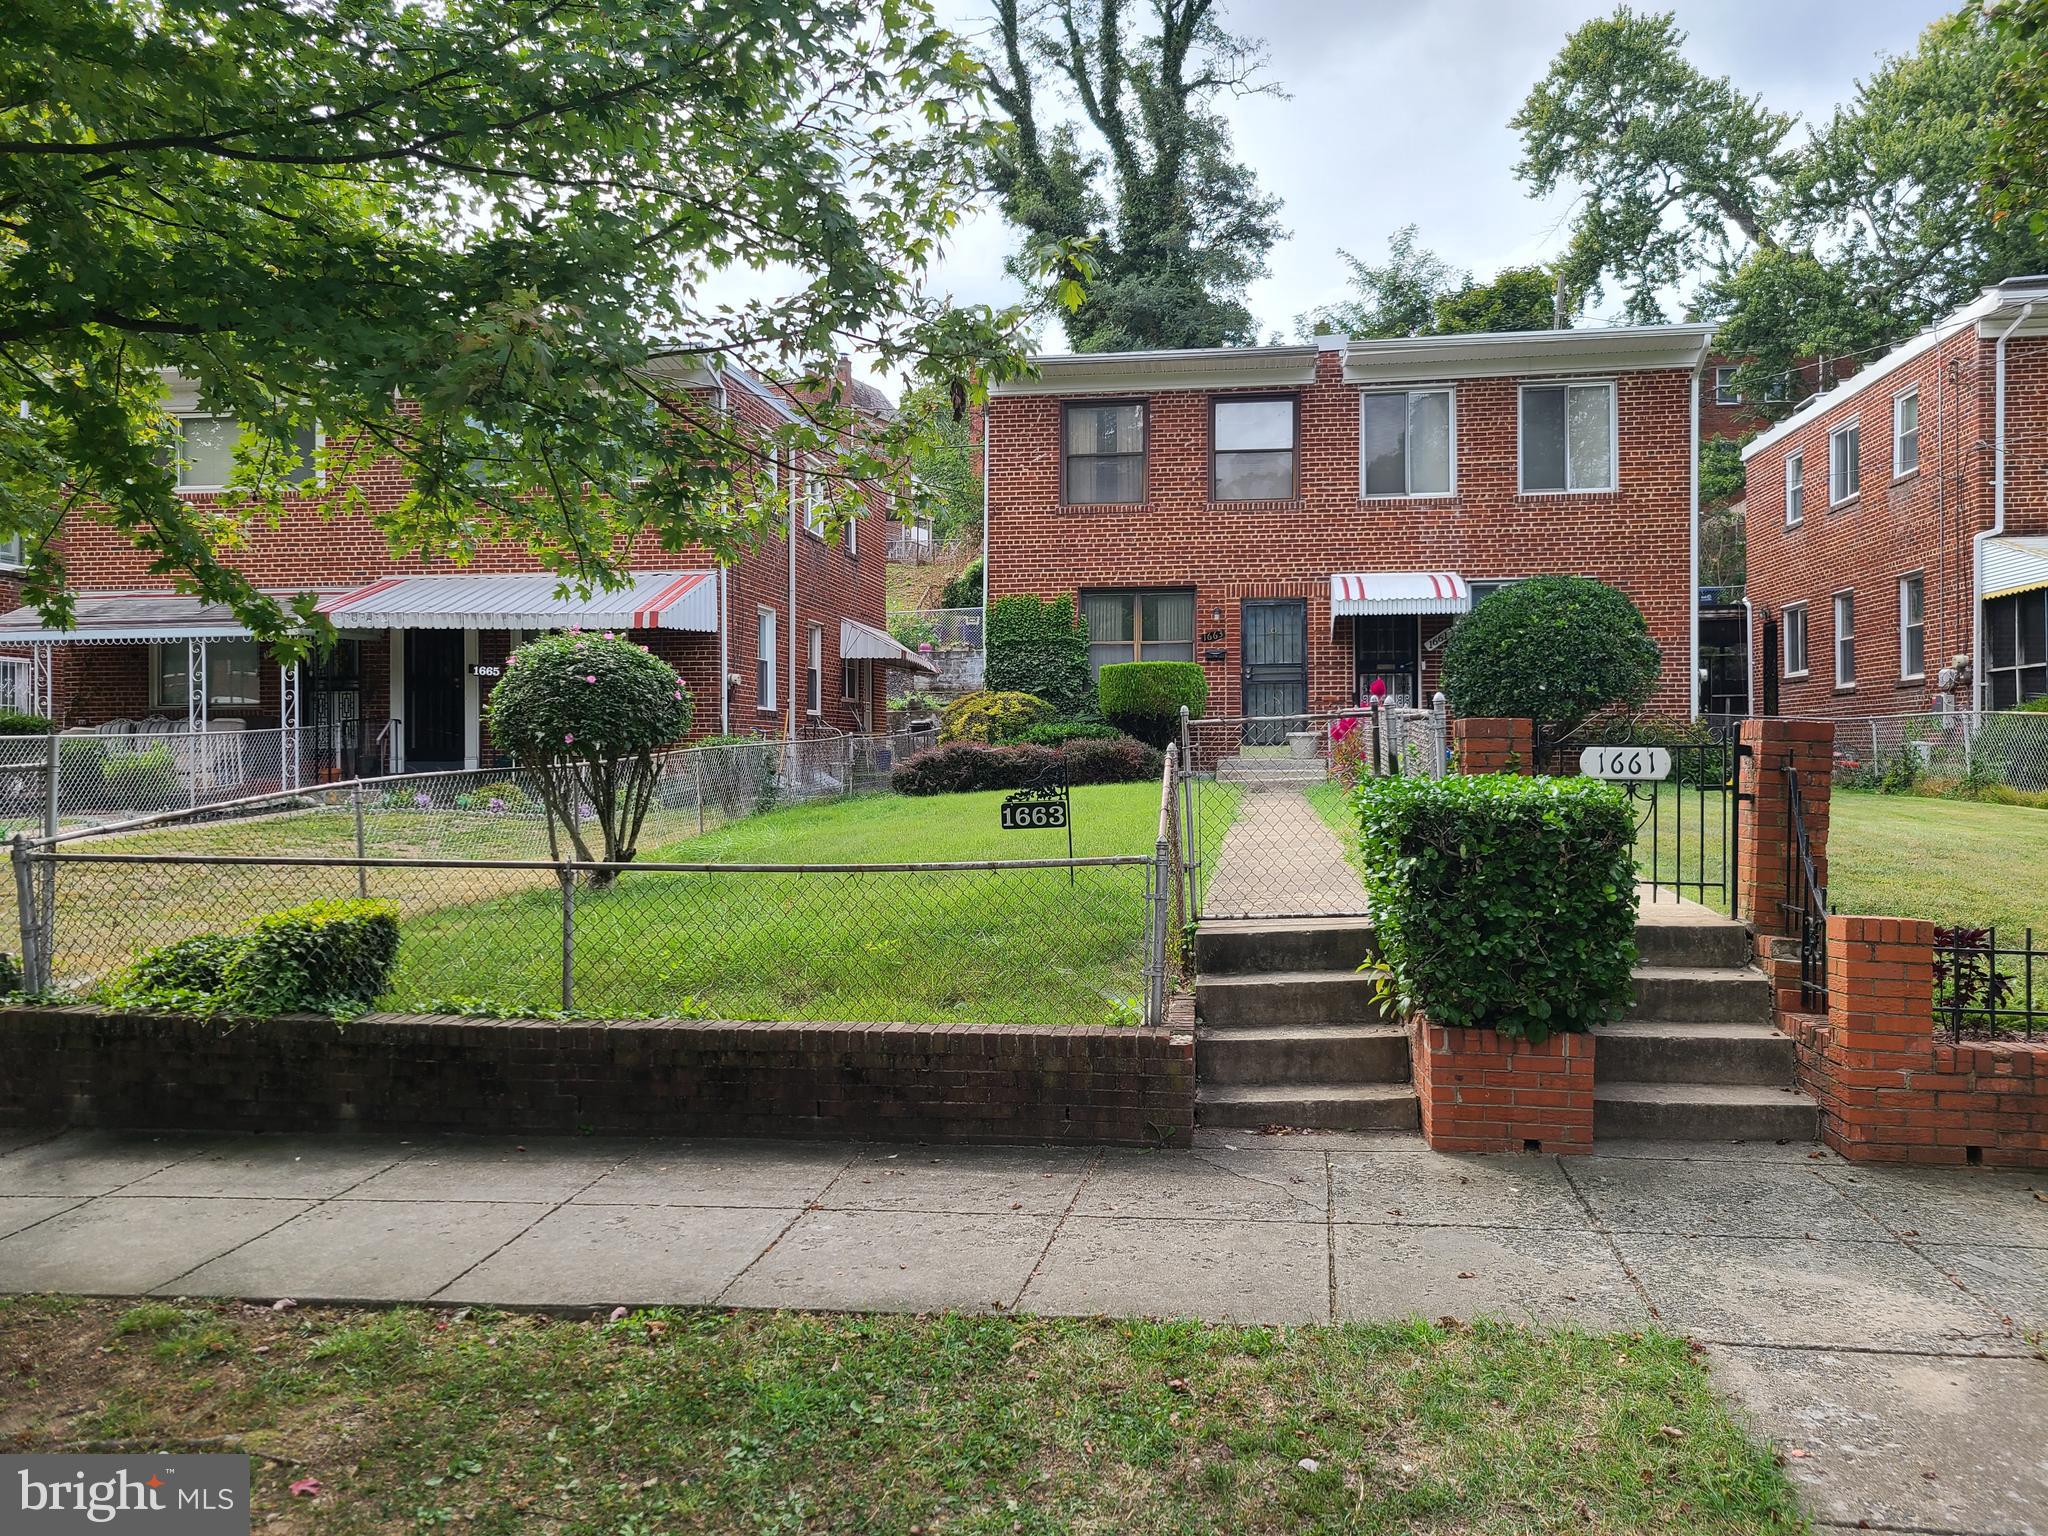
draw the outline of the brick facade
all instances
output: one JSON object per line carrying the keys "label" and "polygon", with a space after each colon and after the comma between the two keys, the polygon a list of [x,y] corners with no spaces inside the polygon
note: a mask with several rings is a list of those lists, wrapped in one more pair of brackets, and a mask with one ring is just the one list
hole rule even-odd
{"label": "brick facade", "polygon": [[1933,924],[1898,918],[1835,916],[1828,923],[1828,1010],[1825,1016],[1794,1014],[1781,1022],[1797,1043],[1799,1084],[1821,1105],[1823,1139],[1843,1156],[1859,1161],[2048,1167],[2048,1041],[1953,1041],[1937,1037],[1933,1011]]}
{"label": "brick facade", "polygon": [[767,1023],[491,1021],[375,1014],[345,1022],[294,1016],[251,1022],[109,1014],[91,1008],[16,1008],[0,1013],[0,1127],[84,1126],[203,1131],[385,1131],[550,1134],[846,1136],[929,1141],[1191,1145],[1195,1091],[1192,1035],[1161,1029]]}
{"label": "brick facade", "polygon": [[[790,533],[766,534],[727,570],[726,665],[721,670],[717,634],[664,630],[631,632],[677,666],[697,698],[694,736],[720,731],[723,669],[742,679],[729,700],[731,731],[784,733],[794,698],[797,726],[820,725],[848,731],[863,729],[862,716],[846,701],[838,634],[841,617],[885,627],[885,493],[871,485],[851,540],[795,531],[796,611],[790,612]],[[382,457],[350,470],[345,480],[361,494],[363,511],[332,515],[316,500],[288,501],[279,524],[254,523],[233,558],[237,569],[265,588],[348,590],[391,575],[526,572],[541,569],[525,550],[511,545],[487,546],[462,566],[395,554],[375,518],[396,508],[408,490],[403,466]],[[148,649],[140,645],[56,646],[52,698],[60,726],[184,711],[149,699]],[[85,593],[168,590],[146,556],[84,509],[69,515],[58,539],[75,588]],[[389,635],[372,631],[363,639],[361,716],[368,721],[404,714],[404,699],[393,697]],[[776,610],[777,708],[769,713],[755,708],[757,611],[763,605]],[[634,547],[628,564],[639,570],[711,570],[717,561],[701,546],[665,550],[651,534]],[[770,397],[734,383],[724,393],[734,417],[747,425],[766,429],[782,419]],[[211,713],[275,726],[279,717],[277,668],[265,662],[257,706],[215,708]],[[822,629],[820,709],[814,716],[804,709],[805,641],[812,624]],[[509,636],[478,633],[478,662],[502,660]],[[873,726],[880,728],[884,676],[872,668]],[[194,502],[219,504],[221,496],[192,493]],[[479,714],[490,684],[479,680]]]}
{"label": "brick facade", "polygon": [[[1618,586],[1643,612],[1666,659],[1651,708],[1676,717],[1692,710],[1691,368],[1662,367],[1586,373],[1616,383],[1618,487],[1609,493],[1521,494],[1518,477],[1518,384],[1556,382],[1553,375],[1503,360],[1499,376],[1455,378],[1455,494],[1411,498],[1361,497],[1359,400],[1363,385],[1346,381],[1342,348],[1326,347],[1316,353],[1312,382],[1284,391],[1299,400],[1298,496],[1284,501],[1224,502],[1209,498],[1211,399],[1276,393],[1269,388],[1088,389],[1097,400],[1143,398],[1147,411],[1145,500],[1130,506],[1081,506],[1062,502],[1061,423],[1063,397],[1035,384],[1031,393],[995,393],[989,402],[988,595],[1069,596],[1088,589],[1193,588],[1196,656],[1209,672],[1211,714],[1241,713],[1241,603],[1256,597],[1300,598],[1307,612],[1308,708],[1326,711],[1356,702],[1351,620],[1331,613],[1331,576],[1358,571],[1454,571],[1472,583],[1548,574],[1582,574]],[[1438,686],[1437,642],[1451,620],[1420,617],[1422,700]],[[1416,387],[1442,383],[1418,363]]]}
{"label": "brick facade", "polygon": [[1538,1045],[1506,1038],[1491,1028],[1446,1028],[1417,1015],[1411,1024],[1411,1064],[1424,1138],[1436,1151],[1477,1153],[1525,1150],[1569,1154],[1593,1150],[1595,1038],[1587,1034],[1557,1034]]}
{"label": "brick facade", "polygon": [[[1993,529],[1996,462],[1996,334],[2010,323],[2011,298],[1998,305],[1985,300],[1949,318],[1923,342],[1879,361],[1752,445],[1746,458],[1747,591],[1752,611],[1751,674],[1753,708],[1764,708],[1767,670],[1774,673],[1778,714],[1832,718],[1923,712],[1941,707],[1939,672],[1955,658],[1975,651],[1975,535]],[[2007,346],[2006,534],[2048,534],[2048,337],[2022,330]],[[1924,659],[1918,676],[1903,676],[1899,584],[1914,575],[1923,583]],[[1858,426],[1857,492],[1835,504],[1830,496],[1830,438],[1850,421]],[[1895,475],[1894,401],[1911,392],[1918,401],[1918,466]],[[1853,679],[1837,678],[1835,595],[1853,593]],[[1805,605],[1808,662],[1803,676],[1786,672],[1785,609]],[[1803,473],[1803,508],[1797,525],[1787,527],[1786,464],[1796,453]],[[1950,704],[1967,710],[1973,697],[1967,677],[1947,692]],[[1766,655],[1766,622],[1776,625],[1776,654]]]}

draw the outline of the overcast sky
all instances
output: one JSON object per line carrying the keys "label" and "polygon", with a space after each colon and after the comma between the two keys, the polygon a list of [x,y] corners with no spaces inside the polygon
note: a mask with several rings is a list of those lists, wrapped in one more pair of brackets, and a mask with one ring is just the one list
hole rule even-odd
{"label": "overcast sky", "polygon": [[[1262,334],[1292,330],[1294,316],[1345,293],[1338,246],[1379,261],[1392,230],[1412,221],[1426,246],[1478,275],[1555,256],[1565,243],[1563,198],[1548,206],[1533,201],[1512,173],[1520,145],[1507,124],[1572,27],[1613,7],[1584,0],[1234,0],[1226,19],[1233,30],[1266,40],[1271,76],[1289,96],[1244,98],[1228,104],[1239,155],[1254,167],[1264,188],[1281,196],[1287,237],[1269,253],[1270,274],[1249,292]],[[1924,26],[1954,8],[1925,0],[1675,0],[1693,62],[1809,122],[1825,120],[1883,54],[1909,51]],[[1021,296],[1002,268],[1015,235],[996,214],[986,212],[962,229],[939,272],[940,285],[964,302],[1011,302]],[[940,0],[942,14],[963,33],[986,28],[987,0]],[[1066,350],[1056,322],[1041,338],[1046,351]]]}

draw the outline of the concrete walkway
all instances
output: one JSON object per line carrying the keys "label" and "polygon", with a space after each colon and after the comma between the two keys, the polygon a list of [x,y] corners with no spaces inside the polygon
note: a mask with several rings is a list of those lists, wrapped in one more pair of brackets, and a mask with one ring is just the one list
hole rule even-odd
{"label": "concrete walkway", "polygon": [[2025,1334],[2048,1327],[2048,1175],[1858,1169],[1805,1146],[1609,1145],[1587,1158],[1438,1156],[1410,1137],[1212,1135],[1194,1152],[689,1141],[535,1141],[298,1137],[186,1138],[70,1134],[0,1136],[0,1290],[491,1304],[575,1309],[628,1304],[1194,1316],[1276,1323],[1490,1314],[1606,1330],[1658,1322],[1708,1345],[1715,1374],[1779,1446],[1824,1526],[2048,1536],[2048,1364]]}
{"label": "concrete walkway", "polygon": [[1363,886],[1338,837],[1310,803],[1299,783],[1242,783],[1235,816],[1218,849],[1203,892],[1204,917],[1250,917],[1357,914],[1366,910]]}

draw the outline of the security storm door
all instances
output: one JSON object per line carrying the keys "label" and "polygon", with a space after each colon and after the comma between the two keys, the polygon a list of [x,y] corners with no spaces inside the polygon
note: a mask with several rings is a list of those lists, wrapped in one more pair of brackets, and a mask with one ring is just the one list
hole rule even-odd
{"label": "security storm door", "polygon": [[1415,707],[1418,697],[1419,651],[1419,619],[1414,615],[1359,615],[1354,617],[1355,703],[1369,702],[1374,681],[1386,683],[1384,697],[1389,705]]}
{"label": "security storm door", "polygon": [[1305,715],[1307,704],[1306,607],[1303,599],[1245,600],[1242,606],[1242,713],[1248,718],[1273,717],[1256,726],[1247,725],[1244,739],[1248,743],[1280,744],[1290,728],[1302,729],[1301,721],[1285,718]]}
{"label": "security storm door", "polygon": [[465,765],[464,632],[458,629],[413,629],[405,633],[405,757],[408,770],[461,768]]}

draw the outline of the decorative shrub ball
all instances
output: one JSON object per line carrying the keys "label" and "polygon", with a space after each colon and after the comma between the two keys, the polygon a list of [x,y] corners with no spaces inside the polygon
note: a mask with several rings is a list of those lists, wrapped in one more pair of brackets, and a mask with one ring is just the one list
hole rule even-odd
{"label": "decorative shrub ball", "polygon": [[574,631],[537,637],[519,648],[490,692],[489,725],[493,742],[524,764],[565,756],[587,759],[624,756],[675,742],[687,734],[693,718],[693,698],[673,667],[624,636]]}
{"label": "decorative shrub ball", "polygon": [[1203,668],[1196,662],[1146,661],[1104,665],[1100,671],[1098,683],[1101,712],[1110,722],[1151,745],[1163,748],[1178,738],[1180,709],[1185,706],[1192,718],[1201,718],[1207,706],[1207,679]]}
{"label": "decorative shrub ball", "polygon": [[1027,693],[986,690],[964,695],[947,707],[941,719],[940,742],[968,741],[1001,744],[1016,740],[1030,727],[1051,721],[1056,713],[1048,701]]}
{"label": "decorative shrub ball", "polygon": [[1633,712],[1645,704],[1658,677],[1662,657],[1642,615],[1624,593],[1596,581],[1577,576],[1550,576],[1515,582],[1489,595],[1455,626],[1443,652],[1442,681],[1450,708],[1463,717],[1531,718],[1552,735],[1565,733],[1610,708]]}

